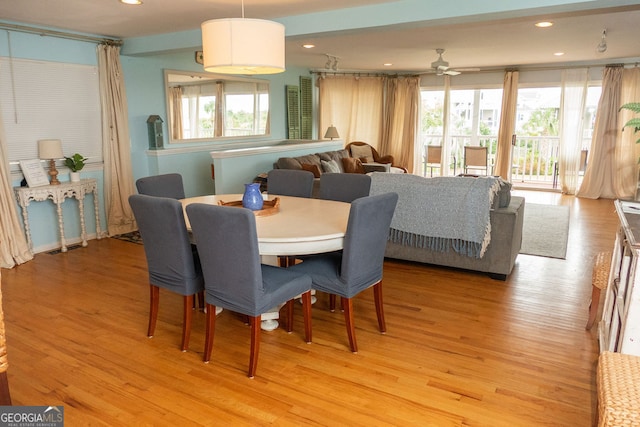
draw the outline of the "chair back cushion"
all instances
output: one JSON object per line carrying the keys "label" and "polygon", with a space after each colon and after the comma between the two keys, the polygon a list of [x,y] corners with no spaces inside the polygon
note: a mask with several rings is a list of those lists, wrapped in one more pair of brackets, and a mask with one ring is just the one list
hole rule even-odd
{"label": "chair back cushion", "polygon": [[360,198],[352,202],[344,241],[343,254],[341,266],[341,280],[347,284],[347,297],[353,296],[382,279],[384,256],[391,222],[398,199],[397,193],[385,193],[379,195]]}
{"label": "chair back cushion", "polygon": [[182,204],[176,199],[143,195],[131,195],[129,199],[142,239],[147,260],[150,284],[165,288],[182,295],[191,295],[203,289],[203,282],[198,260],[194,256],[185,222]]}
{"label": "chair back cushion", "polygon": [[201,255],[202,266],[205,283],[205,298],[208,303],[248,315],[255,315],[256,307],[260,302],[263,291],[263,284],[256,230],[255,217],[252,211],[243,208],[219,206],[204,204],[189,204],[186,210],[198,250]]}
{"label": "chair back cushion", "polygon": [[320,191],[319,196],[321,199],[332,200],[350,203],[354,200],[359,198],[368,196],[371,184],[371,177],[367,175],[361,174],[325,173],[320,178]]}
{"label": "chair back cushion", "polygon": [[351,157],[359,159],[365,158],[365,162],[369,163],[374,162],[374,157],[371,145],[351,145]]}
{"label": "chair back cushion", "polygon": [[314,179],[313,173],[302,170],[274,169],[268,172],[267,183],[268,194],[310,198],[312,196]]}
{"label": "chair back cushion", "polygon": [[176,199],[181,199],[185,198],[183,182],[181,175],[176,173],[172,173],[141,178],[136,181],[136,186],[139,194],[161,197],[166,197]]}

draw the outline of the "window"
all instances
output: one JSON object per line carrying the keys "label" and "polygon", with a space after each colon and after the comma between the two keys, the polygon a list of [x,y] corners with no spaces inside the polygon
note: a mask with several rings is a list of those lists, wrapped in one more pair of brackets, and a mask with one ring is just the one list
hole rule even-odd
{"label": "window", "polygon": [[[89,158],[89,163],[102,162],[102,139],[101,112],[99,92],[98,70],[96,66],[18,59],[0,58],[0,105],[7,143],[7,158],[12,162],[38,158],[37,139],[58,139],[62,141],[64,155],[69,156],[77,152]],[[12,166],[12,170],[19,170],[17,166]]]}

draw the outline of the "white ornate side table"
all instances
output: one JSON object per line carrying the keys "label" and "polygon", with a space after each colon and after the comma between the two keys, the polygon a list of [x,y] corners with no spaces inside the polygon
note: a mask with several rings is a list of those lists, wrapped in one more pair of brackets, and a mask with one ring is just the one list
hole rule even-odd
{"label": "white ornate side table", "polygon": [[38,187],[13,187],[19,204],[22,210],[23,221],[28,242],[30,248],[33,249],[33,244],[30,231],[28,210],[27,208],[31,201],[39,201],[52,200],[57,208],[58,223],[61,243],[61,251],[66,253],[67,247],[64,232],[64,227],[62,205],[66,198],[75,198],[78,202],[79,216],[80,220],[82,245],[84,248],[88,245],[87,240],[84,213],[84,206],[83,202],[86,194],[93,193],[96,224],[96,235],[99,240],[101,237],[101,232],[99,214],[99,205],[97,183],[97,179],[83,179],[78,182],[63,182],[59,185],[50,185]]}

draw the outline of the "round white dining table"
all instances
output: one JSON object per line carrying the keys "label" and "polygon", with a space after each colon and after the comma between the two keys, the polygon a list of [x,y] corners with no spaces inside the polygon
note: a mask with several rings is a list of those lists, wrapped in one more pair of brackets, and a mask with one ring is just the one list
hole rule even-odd
{"label": "round white dining table", "polygon": [[[288,256],[305,255],[330,252],[342,249],[349,215],[350,207],[349,203],[310,198],[304,198],[276,195],[269,196],[264,194],[265,200],[272,200],[276,197],[280,199],[279,208],[275,212],[269,215],[256,215],[256,229],[260,256]],[[218,205],[220,201],[227,203],[240,201],[243,194],[225,194],[200,196],[182,199],[183,210],[188,205],[194,203],[201,203]],[[262,315],[262,329],[269,331],[278,328],[279,306],[271,311]],[[185,215],[187,228],[191,230],[187,214]]]}
{"label": "round white dining table", "polygon": [[[256,215],[256,226],[260,255],[274,255],[279,256],[315,254],[329,252],[342,249],[344,236],[346,230],[350,208],[349,203],[310,198],[304,198],[285,196],[265,196],[265,200],[271,200],[276,197],[280,198],[279,210],[269,215]],[[181,200],[183,207],[193,203],[217,204],[221,201],[226,203],[242,200],[242,194],[226,194],[224,195],[211,195],[186,198]],[[186,214],[187,229],[191,229]]]}

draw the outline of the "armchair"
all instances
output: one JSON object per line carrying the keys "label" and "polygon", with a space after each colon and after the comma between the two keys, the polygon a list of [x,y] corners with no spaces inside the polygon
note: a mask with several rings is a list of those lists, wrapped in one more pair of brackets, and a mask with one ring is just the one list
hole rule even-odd
{"label": "armchair", "polygon": [[406,173],[407,172],[406,168],[396,164],[392,155],[387,155],[381,156],[374,147],[365,142],[359,141],[353,141],[345,147],[351,156],[355,158],[360,158],[364,157],[367,159],[366,163],[378,163],[385,164],[390,163],[392,167],[395,167],[401,169]]}

